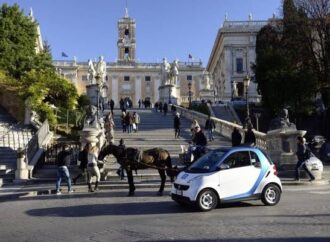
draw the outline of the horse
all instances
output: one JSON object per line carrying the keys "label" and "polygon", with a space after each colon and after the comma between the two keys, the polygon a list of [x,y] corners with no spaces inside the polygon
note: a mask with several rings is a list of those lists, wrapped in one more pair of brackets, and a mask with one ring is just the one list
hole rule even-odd
{"label": "horse", "polygon": [[99,160],[103,160],[106,156],[112,154],[116,159],[119,164],[126,170],[129,187],[129,196],[133,196],[135,191],[135,187],[134,182],[133,175],[132,171],[135,170],[151,168],[157,169],[161,179],[161,184],[159,190],[157,194],[162,197],[163,193],[166,179],[166,173],[170,178],[172,183],[174,180],[174,170],[172,170],[172,164],[170,155],[168,151],[164,149],[160,148],[155,148],[147,150],[141,151],[137,149],[129,147],[125,148],[110,143],[101,150],[98,157]]}

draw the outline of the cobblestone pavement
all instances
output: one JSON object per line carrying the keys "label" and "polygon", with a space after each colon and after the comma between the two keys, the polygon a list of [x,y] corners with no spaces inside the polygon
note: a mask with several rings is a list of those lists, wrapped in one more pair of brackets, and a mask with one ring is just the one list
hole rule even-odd
{"label": "cobblestone pavement", "polygon": [[52,195],[44,195],[4,201],[0,202],[0,213],[2,218],[0,222],[1,241],[158,241],[330,241],[330,192],[329,185],[323,186],[294,186],[286,188],[278,205],[273,207],[264,206],[260,201],[227,204],[210,212],[202,213],[190,208],[181,207],[171,200],[170,196],[156,197],[154,189],[139,190],[134,197],[126,197],[127,190],[103,191],[94,194],[84,193],[64,194],[60,196]]}

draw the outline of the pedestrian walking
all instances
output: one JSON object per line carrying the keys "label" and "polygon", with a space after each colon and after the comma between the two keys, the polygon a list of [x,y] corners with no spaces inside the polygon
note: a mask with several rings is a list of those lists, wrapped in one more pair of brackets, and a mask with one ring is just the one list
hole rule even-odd
{"label": "pedestrian walking", "polygon": [[136,112],[134,112],[133,115],[133,128],[134,132],[138,132],[140,121],[140,115]]}
{"label": "pedestrian walking", "polygon": [[109,143],[111,142],[112,144],[114,141],[114,131],[115,125],[114,121],[112,117],[112,113],[110,111],[109,113],[106,117],[105,124],[104,122],[105,134],[106,138]]}
{"label": "pedestrian walking", "polygon": [[174,125],[175,135],[175,139],[180,137],[180,133],[181,123],[180,114],[177,112],[174,118]]}
{"label": "pedestrian walking", "polygon": [[215,127],[215,123],[213,119],[212,120],[210,115],[208,115],[208,119],[207,119],[205,124],[205,128],[208,132],[208,135],[209,141],[213,141],[214,140],[213,133],[215,129],[216,125]]}
{"label": "pedestrian walking", "polygon": [[139,110],[141,107],[141,103],[142,103],[140,98],[138,101]]}
{"label": "pedestrian walking", "polygon": [[[93,192],[97,190],[98,190],[98,185],[100,181],[100,176],[101,178],[100,171],[98,165],[99,164],[103,164],[102,162],[98,160],[98,150],[97,146],[95,146],[89,145],[88,154],[88,161],[87,168],[89,177],[88,186],[89,192]],[[95,175],[96,178],[94,190],[92,187],[92,180]]]}
{"label": "pedestrian walking", "polygon": [[78,155],[78,159],[80,162],[79,168],[80,170],[79,174],[74,178],[73,179],[75,186],[77,181],[80,177],[87,176],[87,180],[88,178],[87,171],[88,155],[88,151],[90,147],[89,148],[90,144],[91,143],[87,143],[83,149],[83,150],[80,151]]}
{"label": "pedestrian walking", "polygon": [[236,127],[235,126],[231,135],[232,145],[233,147],[241,145],[242,137],[242,136]]}
{"label": "pedestrian walking", "polygon": [[245,133],[244,144],[248,145],[249,146],[255,146],[256,144],[256,138],[254,133],[252,129],[252,125],[248,125],[247,131]]}
{"label": "pedestrian walking", "polygon": [[159,102],[159,108],[160,112],[163,112],[163,106],[162,102]]}
{"label": "pedestrian walking", "polygon": [[126,119],[126,115],[125,111],[122,111],[121,117],[121,121],[123,132],[126,132],[127,130]]}
{"label": "pedestrian walking", "polygon": [[156,102],[154,106],[156,112],[158,112],[159,106],[159,102]]}
{"label": "pedestrian walking", "polygon": [[306,160],[310,158],[310,151],[308,147],[306,145],[305,140],[302,136],[298,136],[297,139],[297,150],[296,154],[298,159],[298,161],[295,168],[295,180],[299,181],[300,180],[300,176],[299,171],[300,167],[302,167],[308,175],[310,177],[310,181],[316,180],[315,179],[315,178],[311,172],[308,169],[305,163]]}
{"label": "pedestrian walking", "polygon": [[114,104],[115,106],[115,104],[113,99],[111,99],[110,102],[110,109],[113,116]]}
{"label": "pedestrian walking", "polygon": [[67,144],[63,144],[62,149],[62,151],[60,151],[57,157],[57,164],[58,168],[57,172],[56,189],[56,194],[59,195],[61,194],[61,190],[60,189],[62,178],[65,178],[67,182],[68,190],[69,193],[72,193],[73,191],[71,187],[71,179],[68,167],[69,167],[71,160],[71,152],[67,149],[69,149],[69,146]]}
{"label": "pedestrian walking", "polygon": [[168,104],[165,102],[163,106],[164,115],[166,116],[168,111]]}
{"label": "pedestrian walking", "polygon": [[130,133],[132,132],[133,120],[133,118],[130,112],[127,112],[126,117],[125,115],[125,119],[127,130],[127,132]]}
{"label": "pedestrian walking", "polygon": [[119,104],[120,102],[120,108],[122,111],[126,111],[124,106],[124,102],[123,98],[121,98]]}

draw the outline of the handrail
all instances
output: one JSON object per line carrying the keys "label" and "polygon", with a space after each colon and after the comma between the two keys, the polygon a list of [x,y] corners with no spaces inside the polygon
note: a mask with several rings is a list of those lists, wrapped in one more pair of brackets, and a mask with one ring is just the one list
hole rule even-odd
{"label": "handrail", "polygon": [[47,119],[42,123],[42,124],[38,131],[36,133],[30,140],[26,146],[25,149],[27,164],[29,164],[38,150],[40,148],[41,148],[43,142],[49,133],[49,123]]}

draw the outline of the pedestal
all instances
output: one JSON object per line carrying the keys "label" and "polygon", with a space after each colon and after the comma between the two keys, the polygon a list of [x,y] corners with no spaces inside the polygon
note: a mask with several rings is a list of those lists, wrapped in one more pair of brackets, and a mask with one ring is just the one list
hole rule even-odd
{"label": "pedestal", "polygon": [[93,145],[91,146],[97,145],[100,150],[105,142],[105,140],[104,135],[101,129],[95,128],[84,128],[81,132],[80,140],[83,148],[87,143],[91,143]]}
{"label": "pedestal", "polygon": [[214,100],[214,92],[213,90],[203,89],[201,90],[200,91],[200,99],[203,100],[207,101],[208,100],[212,100],[210,101]]}
{"label": "pedestal", "polygon": [[90,99],[91,103],[91,105],[93,105],[97,107],[98,107],[98,96],[100,96],[100,89],[98,84],[91,84],[86,86],[86,91],[87,95]]}
{"label": "pedestal", "polygon": [[15,172],[15,183],[19,182],[23,182],[29,179],[29,174],[25,160],[25,156],[22,156],[17,158],[17,168]]}
{"label": "pedestal", "polygon": [[169,103],[170,100],[171,102],[171,104],[175,104],[179,105],[180,104],[178,96],[179,98],[180,94],[180,91],[175,85],[167,84],[169,85],[164,85],[160,86],[158,90],[159,90],[159,101],[163,102],[161,103],[167,102],[165,103]]}

